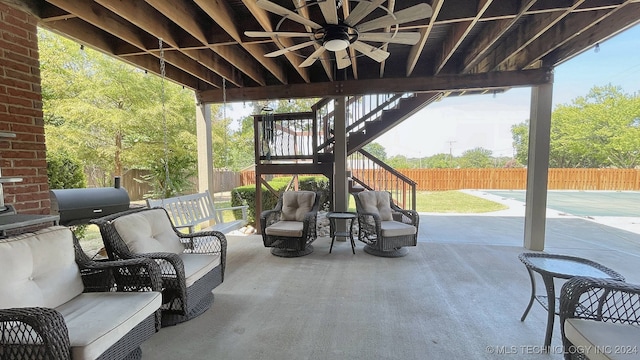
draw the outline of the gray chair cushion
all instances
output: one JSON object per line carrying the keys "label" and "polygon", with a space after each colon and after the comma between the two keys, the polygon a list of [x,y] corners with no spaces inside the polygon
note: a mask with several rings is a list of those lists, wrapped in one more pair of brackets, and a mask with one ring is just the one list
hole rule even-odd
{"label": "gray chair cushion", "polygon": [[392,211],[390,205],[390,193],[383,191],[364,191],[357,194],[357,195],[361,201],[363,208],[362,210],[367,213],[371,213],[376,214],[380,216],[381,221],[392,221]]}
{"label": "gray chair cushion", "polygon": [[303,234],[304,223],[296,221],[280,221],[268,226],[265,230],[265,234],[272,236],[295,237],[301,237]]}
{"label": "gray chair cushion", "polygon": [[290,221],[303,221],[306,214],[312,210],[315,200],[316,193],[309,191],[288,191],[283,193],[282,206],[282,211],[281,220]]}

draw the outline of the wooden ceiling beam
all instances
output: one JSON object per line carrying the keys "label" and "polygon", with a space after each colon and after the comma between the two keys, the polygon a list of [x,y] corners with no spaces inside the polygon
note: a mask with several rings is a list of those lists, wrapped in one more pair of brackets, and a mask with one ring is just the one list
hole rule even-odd
{"label": "wooden ceiling beam", "polygon": [[[204,0],[195,0],[195,2],[208,16],[231,36],[246,51],[254,58],[251,62],[248,58],[241,56],[235,47],[225,47],[227,49],[211,48],[221,56],[226,57],[227,61],[233,64],[239,59],[243,59],[245,66],[250,62],[252,63],[252,67],[245,70],[252,72],[252,78],[257,81],[260,85],[266,85],[266,81],[263,75],[259,70],[258,62],[282,83],[287,83],[287,77],[275,59],[267,58],[263,55],[268,52],[264,46],[257,44],[246,46],[242,43],[241,32],[238,28],[235,21],[236,17],[232,10],[225,0],[214,1]],[[260,78],[256,78],[259,74]]]}
{"label": "wooden ceiling beam", "polygon": [[[143,50],[149,50],[152,44],[146,44],[150,39],[154,39],[154,48],[156,48],[157,40],[150,35],[145,39],[140,31],[129,22],[103,6],[94,2],[77,1],[69,0],[47,0],[52,4],[64,10],[74,14],[83,20]],[[166,61],[209,84],[218,87],[222,87],[222,81],[214,76],[207,70],[203,67],[188,60],[183,57],[175,56],[169,56]]]}
{"label": "wooden ceiling beam", "polygon": [[[108,33],[85,22],[77,18],[65,20],[48,22],[41,24],[46,28],[65,37],[70,38],[79,43],[103,53],[109,56],[115,56],[114,49],[118,47],[116,44],[123,41]],[[178,84],[194,89],[207,89],[212,87],[205,87],[201,86],[200,82],[191,75],[184,72],[172,66],[166,68],[166,78]],[[142,56],[135,56],[118,59],[136,67],[160,75],[159,62],[155,57],[146,54]]]}
{"label": "wooden ceiling beam", "polygon": [[[371,94],[373,89],[378,93],[430,92],[466,91],[492,89],[496,88],[528,86],[553,83],[553,71],[548,68],[537,69],[506,72],[495,72],[479,74],[459,75],[444,75],[429,77],[395,78],[339,81],[307,84],[296,84],[261,87],[250,87],[231,89],[227,89],[226,98],[227,102],[246,101],[253,101],[271,99],[284,99],[359,95],[364,94]],[[198,92],[198,98],[205,103],[222,103],[224,94],[221,89]]]}
{"label": "wooden ceiling beam", "polygon": [[436,75],[440,73],[470,32],[487,10],[493,0],[480,0],[477,5],[476,15],[472,21],[458,23],[454,24],[452,29],[449,33],[448,37],[444,40],[441,52],[436,57],[435,67],[433,73]]}
{"label": "wooden ceiling beam", "polygon": [[[236,86],[243,86],[243,81],[239,73],[233,69],[235,68],[242,72],[255,81],[260,85],[266,84],[263,74],[258,69],[258,64],[253,62],[248,61],[246,56],[236,49],[219,52],[217,48],[211,48],[213,61],[202,62],[202,64],[208,67],[212,66],[211,70],[214,71]],[[170,20],[179,26],[196,39],[204,46],[208,46],[208,39],[205,31],[197,20],[200,16],[195,7],[182,1],[152,0],[145,0],[149,5],[165,15]],[[193,59],[197,61],[202,60],[199,52],[184,52],[189,56],[194,55],[198,57]],[[226,61],[221,61],[221,58]]]}
{"label": "wooden ceiling beam", "polygon": [[[224,77],[229,81],[237,86],[242,86],[243,82],[242,78],[238,72],[230,65],[219,61],[210,61],[205,57],[200,56],[194,57],[189,54],[200,55],[199,52],[191,52],[190,54],[181,50],[181,43],[177,40],[176,36],[169,31],[173,24],[161,13],[155,8],[144,2],[140,1],[100,0],[94,0],[113,12],[120,14],[127,20],[141,29],[157,38],[161,38],[166,43],[180,51],[196,62],[201,64],[205,68],[216,73],[213,76],[201,74],[195,63],[184,57],[181,67],[194,75],[201,77],[201,75],[209,77],[210,80],[219,79],[216,85],[223,86],[220,77]],[[181,58],[176,56],[174,60],[176,61]]]}
{"label": "wooden ceiling beam", "polygon": [[444,3],[444,0],[434,0],[431,6],[433,11],[432,17],[431,17],[427,26],[419,30],[421,37],[419,42],[415,45],[413,45],[411,49],[407,59],[406,72],[406,76],[409,77],[413,72],[417,64],[419,59],[422,54],[427,41],[435,23]]}
{"label": "wooden ceiling beam", "polygon": [[164,42],[175,48],[179,47],[178,41],[173,33],[169,31],[170,27],[170,22],[160,13],[145,3],[140,1],[101,0],[94,0],[94,1],[150,34],[157,38],[162,38]]}
{"label": "wooden ceiling beam", "polygon": [[56,0],[48,0],[48,2],[68,12],[77,16],[87,22],[141,49],[146,50],[150,44],[148,38],[144,40],[142,34],[138,31],[129,23],[122,18],[98,4],[92,1]]}
{"label": "wooden ceiling beam", "polygon": [[[272,25],[267,11],[257,6],[255,0],[243,0],[243,2],[249,11],[263,29],[265,31],[273,31],[273,25]],[[311,82],[308,69],[299,66],[303,62],[302,58],[290,52],[289,52],[284,54],[284,55],[295,70],[305,82]],[[281,38],[278,40],[272,36],[271,40],[281,49],[295,45],[291,39],[287,38]],[[258,57],[259,52],[256,51],[254,56],[259,62],[267,52]],[[284,73],[283,69],[280,70]]]}
{"label": "wooden ceiling beam", "polygon": [[[326,74],[328,79],[332,81],[333,79],[333,69],[331,65],[333,60],[330,55],[329,51],[325,51],[320,57],[320,61]],[[298,13],[302,16],[309,19],[309,9],[305,6],[304,0],[292,0],[294,7],[298,9]],[[314,32],[308,25],[304,25],[306,32]],[[298,61],[301,61],[302,59],[294,54],[289,52],[284,56],[289,55],[298,58]],[[314,44],[314,49],[316,50],[322,46],[319,43]],[[290,44],[285,46],[290,46],[294,44],[291,39],[287,39]],[[292,66],[299,66],[300,62],[296,65],[293,65],[295,61],[291,61],[293,59],[290,59]],[[285,39],[280,38],[280,41],[285,40]]]}
{"label": "wooden ceiling beam", "polygon": [[571,13],[572,9],[579,7],[586,0],[574,0],[572,6],[561,11],[532,15],[517,31],[513,31],[509,36],[503,39],[498,46],[488,53],[474,68],[473,72],[484,72],[497,70],[503,64],[534,41],[544,33]]}
{"label": "wooden ceiling beam", "polygon": [[640,23],[640,2],[632,1],[627,1],[625,6],[617,8],[615,11],[610,12],[608,16],[604,17],[597,23],[587,29],[582,30],[566,45],[555,49],[544,58],[545,62],[551,61],[555,63],[568,60],[586,50],[590,48],[594,45],[594,38],[596,43],[605,41],[609,38],[627,29]]}
{"label": "wooden ceiling beam", "polygon": [[476,40],[469,50],[467,50],[464,56],[461,72],[466,73],[479,62],[482,56],[518,22],[537,0],[529,0],[522,3],[518,12],[515,16],[506,19],[494,20],[491,24],[486,27],[476,36]]}

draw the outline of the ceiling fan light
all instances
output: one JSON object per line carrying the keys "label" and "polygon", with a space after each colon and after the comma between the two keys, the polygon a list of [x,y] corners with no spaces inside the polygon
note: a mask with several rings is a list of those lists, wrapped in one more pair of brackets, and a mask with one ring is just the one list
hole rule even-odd
{"label": "ceiling fan light", "polygon": [[350,41],[343,39],[333,39],[326,41],[322,44],[327,50],[335,52],[339,51],[344,50],[350,45]]}

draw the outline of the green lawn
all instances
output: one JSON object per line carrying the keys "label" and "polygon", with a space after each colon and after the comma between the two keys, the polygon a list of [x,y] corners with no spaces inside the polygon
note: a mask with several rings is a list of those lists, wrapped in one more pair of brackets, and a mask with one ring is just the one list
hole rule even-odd
{"label": "green lawn", "polygon": [[416,207],[418,212],[453,213],[483,213],[507,209],[508,207],[502,204],[471,195],[458,191],[443,191],[433,192],[430,191],[426,192],[418,192],[416,198]]}
{"label": "green lawn", "polygon": [[[450,213],[483,213],[507,209],[507,206],[458,191],[441,191],[435,192],[427,191],[417,192],[416,202],[417,212]],[[95,224],[87,227],[86,235],[81,241],[84,250],[92,256],[102,245],[100,234]],[[233,214],[229,211],[223,212],[225,221],[229,221],[233,220]],[[349,210],[355,212],[355,203],[353,197],[350,195]],[[231,206],[230,202],[217,202],[216,207],[221,208]]]}

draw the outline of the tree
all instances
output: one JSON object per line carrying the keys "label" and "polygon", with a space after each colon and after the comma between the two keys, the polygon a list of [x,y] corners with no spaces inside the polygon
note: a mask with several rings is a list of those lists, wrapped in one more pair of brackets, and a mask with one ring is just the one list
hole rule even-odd
{"label": "tree", "polygon": [[476,147],[476,148],[463,152],[463,153],[459,160],[459,166],[462,168],[490,168],[494,166],[492,155],[492,151],[481,147]]}
{"label": "tree", "polygon": [[[173,83],[161,79],[90,49],[83,50],[75,43],[42,29],[38,32],[40,53],[44,116],[48,150],[61,153],[75,154],[85,167],[99,169],[95,173],[109,175],[93,180],[103,185],[112,181],[113,176],[121,176],[128,168],[151,168],[165,160],[169,153],[180,158],[187,157],[196,158],[195,113],[193,93]],[[164,86],[164,100],[161,95]]]}
{"label": "tree", "polygon": [[380,160],[385,161],[387,157],[386,151],[383,145],[380,144],[375,142],[371,142],[363,147],[363,149]]}
{"label": "tree", "polygon": [[457,159],[451,159],[450,155],[445,153],[441,153],[433,155],[427,158],[423,166],[427,168],[453,168],[457,167]]}
{"label": "tree", "polygon": [[[586,96],[576,98],[569,104],[559,105],[552,113],[549,166],[562,168],[571,167],[591,168],[606,167],[631,168],[640,166],[640,96],[625,94],[620,87],[608,85],[592,88]],[[512,134],[516,151],[516,160],[526,165],[528,141],[528,122],[512,126]]]}
{"label": "tree", "polygon": [[528,154],[529,138],[529,121],[527,118],[524,122],[517,124],[511,126],[511,131],[513,140],[513,144],[515,151],[515,158],[519,163],[527,165]]}

